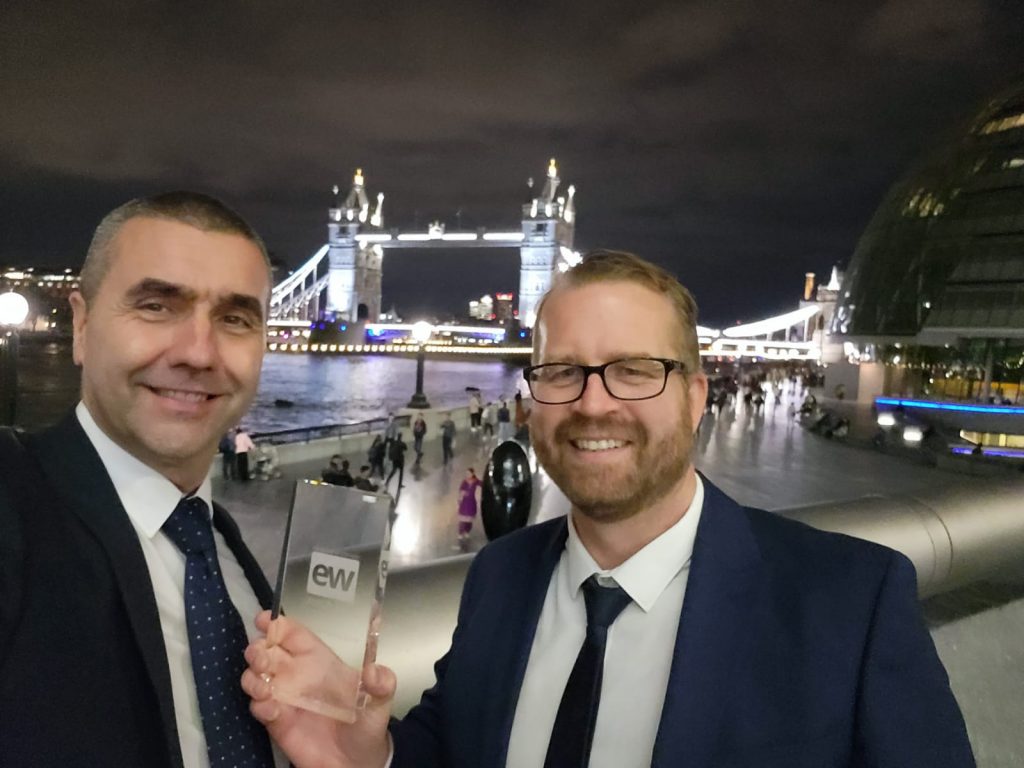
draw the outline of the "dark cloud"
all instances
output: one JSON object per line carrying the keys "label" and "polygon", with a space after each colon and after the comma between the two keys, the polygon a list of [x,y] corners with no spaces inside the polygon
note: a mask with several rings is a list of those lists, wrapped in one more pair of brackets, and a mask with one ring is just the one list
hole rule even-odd
{"label": "dark cloud", "polygon": [[[925,149],[948,136],[991,94],[1024,74],[1020,3],[976,0],[849,0],[827,4],[808,0],[618,3],[610,0],[474,5],[451,0],[357,5],[324,0],[301,3],[8,3],[0,10],[0,171],[3,175],[0,261],[77,263],[99,215],[127,197],[171,187],[196,187],[226,198],[254,221],[278,256],[296,265],[324,241],[327,191],[362,166],[371,192],[384,191],[388,225],[422,225],[435,217],[472,226],[515,224],[527,176],[542,176],[548,157],[558,156],[565,180],[578,185],[578,246],[613,246],[638,250],[673,269],[692,285],[710,322],[752,317],[793,302],[805,270],[824,272],[847,257],[884,191]],[[441,256],[385,277],[385,302],[455,309],[485,290],[508,288],[504,262]]]}

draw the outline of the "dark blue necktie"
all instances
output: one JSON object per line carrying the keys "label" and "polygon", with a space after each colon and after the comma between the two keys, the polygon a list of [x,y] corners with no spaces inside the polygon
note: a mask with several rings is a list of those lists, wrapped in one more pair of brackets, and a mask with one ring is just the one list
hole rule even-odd
{"label": "dark blue necktie", "polygon": [[190,497],[182,499],[161,529],[186,556],[184,592],[190,652],[196,689],[211,767],[230,766],[272,768],[274,764],[269,738],[264,727],[250,715],[248,697],[241,688],[240,679],[246,665],[243,654],[248,642],[243,623],[229,596],[219,565],[208,506],[201,498]]}
{"label": "dark blue necktie", "polygon": [[604,587],[599,584],[595,575],[582,584],[587,614],[587,633],[565,688],[556,717],[543,768],[587,768],[601,696],[604,657],[608,628],[632,599],[619,586]]}

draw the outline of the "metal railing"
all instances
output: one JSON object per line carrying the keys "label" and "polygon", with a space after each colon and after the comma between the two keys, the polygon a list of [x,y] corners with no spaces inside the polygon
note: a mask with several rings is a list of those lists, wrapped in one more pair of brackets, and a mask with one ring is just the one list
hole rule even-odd
{"label": "metal railing", "polygon": [[[255,432],[250,435],[253,440],[274,445],[280,445],[293,443],[308,442],[321,439],[366,434],[384,430],[387,424],[387,418],[382,417],[365,421],[340,424],[334,424],[293,428],[273,431]],[[411,420],[410,415],[395,415],[395,420],[399,427],[409,428]]]}

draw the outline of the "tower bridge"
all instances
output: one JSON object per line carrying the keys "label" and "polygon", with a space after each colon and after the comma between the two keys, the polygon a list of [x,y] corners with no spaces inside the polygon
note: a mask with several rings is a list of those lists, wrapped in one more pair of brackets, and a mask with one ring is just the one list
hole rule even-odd
{"label": "tower bridge", "polygon": [[[384,250],[393,249],[519,248],[521,262],[518,314],[522,328],[533,327],[537,303],[551,285],[554,275],[575,266],[582,257],[572,249],[575,225],[575,188],[569,185],[564,196],[557,194],[561,183],[555,159],[551,159],[540,194],[531,194],[523,205],[520,230],[493,230],[486,228],[450,230],[441,222],[434,222],[424,231],[404,231],[383,226],[383,193],[378,193],[372,208],[361,169],[356,171],[351,188],[343,199],[337,185],[328,215],[328,240],[311,258],[273,288],[270,306],[271,350],[301,352],[408,353],[402,338],[380,339],[378,329],[401,333],[402,326],[379,326]],[[796,311],[720,330],[698,326],[701,356],[774,360],[820,360],[827,345],[823,322],[815,322],[828,304],[810,300],[809,293]],[[471,344],[451,346],[456,327],[437,327],[435,340],[445,346],[427,346],[428,351],[485,354],[522,354],[526,347],[508,347],[504,339],[488,334],[494,328],[456,329]],[[367,331],[366,338],[350,338],[323,344],[309,343],[310,327],[315,323],[322,327],[325,319],[344,326],[356,323]]]}
{"label": "tower bridge", "polygon": [[443,222],[433,222],[425,232],[384,228],[382,192],[378,194],[372,211],[361,169],[356,171],[351,189],[343,200],[339,188],[334,186],[334,200],[328,216],[328,243],[272,290],[270,313],[271,321],[316,320],[326,313],[341,321],[376,321],[380,314],[384,249],[467,248],[519,248],[521,262],[518,315],[524,328],[533,326],[536,305],[550,286],[553,275],[577,264],[581,256],[572,250],[575,225],[575,189],[571,184],[564,195],[559,194],[560,183],[556,161],[551,159],[542,190],[522,205],[521,229],[515,231],[479,229],[449,231]]}

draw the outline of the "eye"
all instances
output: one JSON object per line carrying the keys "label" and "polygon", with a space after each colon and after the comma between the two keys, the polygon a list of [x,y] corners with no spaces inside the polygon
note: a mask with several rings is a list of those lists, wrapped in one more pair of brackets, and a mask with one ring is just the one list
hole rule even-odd
{"label": "eye", "polygon": [[222,317],[222,322],[229,327],[243,329],[249,329],[255,327],[255,324],[251,317],[241,314],[227,314]]}
{"label": "eye", "polygon": [[663,375],[663,366],[654,361],[642,359],[622,360],[610,367],[610,372],[615,376],[623,379],[640,380],[659,378]]}
{"label": "eye", "polygon": [[148,313],[160,313],[166,311],[167,309],[166,305],[156,300],[147,300],[138,304],[136,308]]}
{"label": "eye", "polygon": [[534,372],[534,380],[554,384],[559,384],[571,382],[578,378],[578,370],[575,366],[567,365],[546,365]]}

